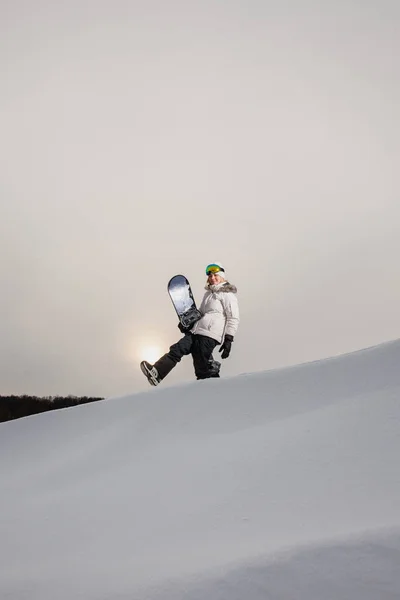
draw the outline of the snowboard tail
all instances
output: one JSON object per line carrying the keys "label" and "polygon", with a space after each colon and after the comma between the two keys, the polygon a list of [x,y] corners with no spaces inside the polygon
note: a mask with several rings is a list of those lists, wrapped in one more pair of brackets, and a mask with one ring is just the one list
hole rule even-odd
{"label": "snowboard tail", "polygon": [[176,275],[169,280],[168,287],[168,292],[180,322],[185,329],[190,329],[202,316],[200,312],[197,308],[189,282],[185,276],[181,275]]}

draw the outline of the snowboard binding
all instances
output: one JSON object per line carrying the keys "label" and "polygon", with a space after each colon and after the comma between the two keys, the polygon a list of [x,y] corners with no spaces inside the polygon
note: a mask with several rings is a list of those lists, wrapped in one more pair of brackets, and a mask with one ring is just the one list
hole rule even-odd
{"label": "snowboard binding", "polygon": [[179,316],[179,320],[184,329],[190,330],[193,326],[201,317],[202,316],[200,312],[197,308],[192,308],[183,314]]}

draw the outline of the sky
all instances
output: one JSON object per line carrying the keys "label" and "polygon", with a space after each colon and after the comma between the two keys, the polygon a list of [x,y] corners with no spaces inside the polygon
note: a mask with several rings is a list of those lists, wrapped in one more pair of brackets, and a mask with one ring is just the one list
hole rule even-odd
{"label": "sky", "polygon": [[397,464],[400,450],[400,340],[335,358],[277,370],[155,388],[138,393],[0,423],[0,597],[11,600],[68,600],[72,598],[134,600],[294,600],[397,600],[400,596],[400,472]]}
{"label": "sky", "polygon": [[[2,75],[0,102],[0,281],[0,394],[65,394],[106,396],[148,389],[138,366],[140,359],[164,353],[181,335],[165,288],[170,277],[180,272],[188,277],[199,304],[204,290],[206,264],[217,261],[224,263],[229,280],[238,287],[241,321],[230,358],[223,363],[222,375],[259,371],[334,355],[400,337],[398,257],[400,253],[399,153],[400,108],[400,6],[397,0],[328,2],[204,0],[90,1],[0,1],[0,67]],[[168,386],[194,378],[190,357],[185,359],[162,384]]]}

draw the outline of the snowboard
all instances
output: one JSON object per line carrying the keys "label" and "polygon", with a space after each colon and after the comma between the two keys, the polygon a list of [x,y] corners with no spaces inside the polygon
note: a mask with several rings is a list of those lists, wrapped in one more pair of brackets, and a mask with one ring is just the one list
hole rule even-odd
{"label": "snowboard", "polygon": [[202,316],[200,312],[197,308],[189,282],[185,276],[181,275],[175,275],[168,283],[168,292],[178,317],[181,324],[185,329],[190,329]]}

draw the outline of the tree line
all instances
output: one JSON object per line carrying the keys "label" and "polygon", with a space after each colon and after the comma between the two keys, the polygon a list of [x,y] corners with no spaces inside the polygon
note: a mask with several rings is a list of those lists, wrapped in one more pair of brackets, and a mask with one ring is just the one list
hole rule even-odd
{"label": "tree line", "polygon": [[60,396],[49,396],[41,397],[25,395],[18,396],[14,395],[8,396],[4,396],[0,395],[0,422],[2,422],[52,410],[66,408],[82,404],[105,399],[101,397],[79,397],[70,395],[66,397]]}

